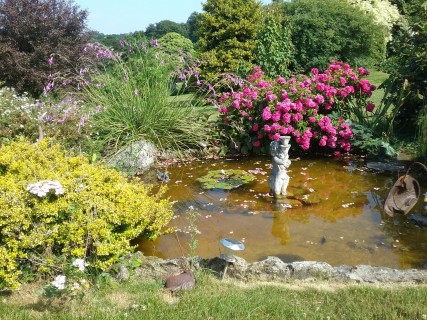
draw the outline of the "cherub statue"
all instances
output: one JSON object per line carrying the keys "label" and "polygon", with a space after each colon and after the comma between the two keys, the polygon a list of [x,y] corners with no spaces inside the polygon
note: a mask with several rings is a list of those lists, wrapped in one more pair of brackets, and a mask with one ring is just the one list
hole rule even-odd
{"label": "cherub statue", "polygon": [[290,148],[290,144],[286,141],[272,141],[270,144],[270,151],[273,158],[273,166],[271,174],[269,180],[270,194],[276,197],[285,196],[287,187],[289,182],[289,177],[286,170],[291,164],[288,154]]}

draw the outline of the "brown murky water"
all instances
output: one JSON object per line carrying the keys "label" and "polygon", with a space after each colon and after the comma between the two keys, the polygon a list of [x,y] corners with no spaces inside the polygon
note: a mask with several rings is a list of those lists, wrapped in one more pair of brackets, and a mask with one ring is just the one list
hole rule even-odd
{"label": "brown murky water", "polygon": [[[324,261],[334,265],[346,264],[350,265],[365,264],[398,268],[423,268],[427,262],[427,229],[416,226],[403,216],[391,218],[382,211],[382,205],[397,176],[392,174],[373,173],[362,169],[353,164],[345,165],[332,159],[316,159],[293,161],[289,171],[290,179],[288,192],[297,192],[298,187],[308,189],[322,199],[320,203],[307,206],[288,208],[276,200],[268,196],[268,177],[270,173],[270,158],[250,158],[248,159],[228,159],[213,161],[197,161],[187,164],[168,168],[171,180],[168,184],[167,197],[176,202],[174,206],[176,214],[170,225],[176,228],[176,233],[162,236],[155,242],[144,240],[139,241],[139,249],[146,255],[154,255],[164,258],[173,258],[188,254],[189,235],[188,208],[192,205],[198,214],[196,225],[198,230],[197,239],[197,255],[206,258],[217,256],[225,251],[218,242],[221,238],[229,237],[244,241],[246,249],[237,253],[240,257],[252,262],[269,256],[277,256],[286,262],[301,260],[312,261]],[[204,175],[210,170],[237,169],[255,170],[257,180],[248,185],[231,191],[216,190],[203,190],[195,179]],[[423,203],[421,198],[411,213],[423,213]]]}

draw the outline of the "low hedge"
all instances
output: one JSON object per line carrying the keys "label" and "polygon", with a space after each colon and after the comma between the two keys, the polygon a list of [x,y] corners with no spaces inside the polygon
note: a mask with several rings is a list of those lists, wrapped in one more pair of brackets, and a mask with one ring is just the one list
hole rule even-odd
{"label": "low hedge", "polygon": [[171,219],[173,214],[170,201],[160,198],[162,192],[156,195],[150,195],[150,188],[137,181],[129,181],[119,173],[100,164],[92,164],[83,156],[68,155],[59,145],[52,145],[47,139],[34,144],[22,139],[0,149],[0,288],[17,288],[28,270],[34,273],[58,273],[63,266],[75,259],[84,259],[90,266],[105,271],[124,254],[134,250],[129,241],[141,235],[154,238],[160,235],[165,226]]}

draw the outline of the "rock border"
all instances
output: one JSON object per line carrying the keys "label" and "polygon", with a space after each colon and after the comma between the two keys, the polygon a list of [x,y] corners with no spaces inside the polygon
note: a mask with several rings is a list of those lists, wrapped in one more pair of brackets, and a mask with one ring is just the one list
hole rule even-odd
{"label": "rock border", "polygon": [[[263,260],[251,263],[239,257],[236,257],[236,262],[228,265],[226,276],[228,278],[249,282],[253,281],[262,282],[287,282],[295,280],[332,281],[351,283],[382,284],[427,284],[427,270],[411,269],[396,269],[385,267],[377,267],[366,265],[359,265],[353,266],[343,265],[334,267],[325,262],[309,261],[297,261],[290,263],[283,262],[280,258],[274,256],[270,256]],[[131,256],[141,261],[141,265],[134,269],[135,273],[140,276],[164,280],[168,275],[180,273],[189,266],[191,259],[187,257],[183,257],[175,259],[163,259],[152,256],[143,256],[142,252],[137,252]],[[207,259],[196,257],[194,265],[195,269],[202,268],[213,271],[211,272],[221,278],[226,264],[224,260],[218,257]],[[127,280],[119,275],[117,276],[122,280]]]}

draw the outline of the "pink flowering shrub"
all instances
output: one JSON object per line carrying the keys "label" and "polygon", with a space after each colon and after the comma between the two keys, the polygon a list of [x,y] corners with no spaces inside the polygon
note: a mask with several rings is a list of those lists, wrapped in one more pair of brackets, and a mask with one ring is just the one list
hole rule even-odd
{"label": "pink flowering shrub", "polygon": [[346,107],[348,102],[370,111],[374,110],[374,105],[367,102],[375,87],[362,77],[368,75],[368,71],[362,67],[354,71],[348,64],[341,62],[332,62],[324,72],[320,73],[316,68],[312,69],[310,75],[301,75],[287,79],[280,77],[274,80],[268,80],[264,78],[264,74],[260,67],[254,67],[254,72],[247,77],[247,84],[237,91],[232,90],[222,93],[216,101],[222,123],[223,132],[231,141],[236,149],[244,153],[252,151],[256,153],[267,153],[269,143],[273,140],[279,140],[280,135],[291,135],[295,144],[304,151],[313,150],[322,150],[339,155],[342,151],[347,152],[351,149],[350,140],[353,135],[350,125],[345,121],[350,115],[351,110]]}

